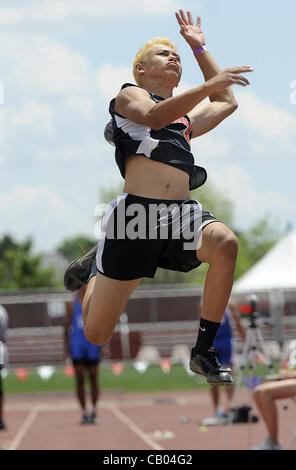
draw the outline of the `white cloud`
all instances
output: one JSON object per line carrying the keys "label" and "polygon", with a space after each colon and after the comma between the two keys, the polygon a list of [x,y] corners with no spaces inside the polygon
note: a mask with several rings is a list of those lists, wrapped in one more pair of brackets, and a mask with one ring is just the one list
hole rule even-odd
{"label": "white cloud", "polygon": [[53,136],[54,132],[53,123],[54,114],[52,109],[47,105],[37,102],[33,101],[29,101],[24,105],[22,110],[13,114],[11,120],[11,125],[17,128],[25,128],[34,129],[34,132],[40,133],[49,136]]}
{"label": "white cloud", "polygon": [[42,35],[24,35],[0,34],[0,52],[2,64],[6,64],[6,69],[7,81],[10,86],[12,80],[16,82],[16,89],[24,90],[36,93],[74,93],[79,94],[89,92],[91,85],[92,72],[88,59],[82,55],[73,51],[65,45],[59,42]]}
{"label": "white cloud", "polygon": [[[268,142],[274,143],[277,142],[286,149],[290,149],[295,148],[296,124],[296,118],[294,114],[284,111],[278,107],[259,98],[255,94],[250,92],[239,93],[237,99],[239,103],[239,109],[236,117],[251,131],[256,135]],[[291,143],[293,139],[295,143]]]}
{"label": "white cloud", "polygon": [[64,144],[57,139],[51,147],[47,146],[41,147],[34,150],[35,157],[38,161],[59,162],[78,163],[83,161],[86,164],[91,162],[98,161],[99,145],[99,138],[96,139],[95,136],[91,136],[87,139],[85,135],[83,135],[83,139],[76,143],[72,143],[68,141]]}
{"label": "white cloud", "polygon": [[34,239],[37,243],[37,249],[39,248],[38,243],[44,248],[51,248],[60,242],[62,238],[68,235],[71,236],[76,233],[92,233],[94,224],[86,210],[80,210],[72,204],[66,203],[59,194],[49,187],[44,185],[28,186],[23,185],[13,188],[10,192],[0,195],[1,227],[4,233],[10,233],[20,240],[28,236],[33,235]]}
{"label": "white cloud", "polygon": [[95,115],[95,108],[98,109],[99,99],[96,82],[94,76],[95,72],[87,58],[73,51],[68,47],[56,41],[41,35],[3,34],[0,37],[0,53],[5,71],[6,98],[4,106],[0,106],[0,142],[1,146],[0,161],[1,166],[7,162],[19,162],[21,154],[22,160],[26,158],[27,163],[56,159],[60,160],[77,161],[84,156],[85,160],[93,159],[96,152],[96,142],[101,115]]}
{"label": "white cloud", "polygon": [[78,111],[81,115],[87,119],[91,119],[94,115],[94,108],[93,103],[89,98],[85,96],[74,95],[72,96],[68,96],[66,100],[67,105],[75,111]]}
{"label": "white cloud", "polygon": [[194,155],[199,156],[199,155],[206,159],[212,157],[219,157],[224,156],[231,155],[231,143],[229,140],[220,138],[216,136],[210,134],[206,134],[196,139],[192,140],[192,151]]}
{"label": "white cloud", "polygon": [[250,142],[250,151],[251,155],[256,155],[260,157],[261,157],[269,153],[269,151],[264,140],[261,140],[259,143],[257,139],[256,141],[254,141]]}
{"label": "white cloud", "polygon": [[131,83],[135,83],[132,71],[132,66],[117,66],[109,64],[103,64],[97,71],[95,75],[98,87],[102,96],[110,101],[110,97],[113,97],[117,95],[123,83],[127,82]]}
{"label": "white cloud", "polygon": [[173,0],[163,0],[160,2],[157,0],[151,0],[143,2],[136,0],[113,0],[109,3],[102,0],[68,0],[44,0],[37,3],[32,2],[25,7],[21,6],[0,8],[0,24],[7,25],[12,25],[27,22],[56,22],[63,21],[71,17],[80,17],[84,15],[101,19],[111,15],[130,16],[132,12],[138,16],[142,14],[155,16],[167,14],[171,10],[177,10],[180,6]]}
{"label": "white cloud", "polygon": [[12,190],[9,194],[1,195],[0,198],[0,206],[1,210],[7,209],[7,212],[10,214],[12,207],[23,207],[25,206],[30,207],[37,199],[40,206],[44,205],[44,200],[47,200],[54,210],[58,210],[61,209],[60,201],[56,194],[49,188],[45,186],[18,186]]}
{"label": "white cloud", "polygon": [[246,222],[258,220],[258,218],[266,213],[279,215],[280,211],[286,212],[295,210],[294,205],[280,193],[274,190],[263,190],[257,188],[253,179],[252,175],[237,165],[230,164],[217,169],[210,165],[208,167],[211,178],[217,188],[222,194],[226,194],[233,201],[237,217],[240,223],[245,219],[245,225]]}
{"label": "white cloud", "polygon": [[24,19],[24,10],[25,9],[16,7],[14,8],[5,8],[1,7],[0,24],[6,25],[17,24],[23,21]]}

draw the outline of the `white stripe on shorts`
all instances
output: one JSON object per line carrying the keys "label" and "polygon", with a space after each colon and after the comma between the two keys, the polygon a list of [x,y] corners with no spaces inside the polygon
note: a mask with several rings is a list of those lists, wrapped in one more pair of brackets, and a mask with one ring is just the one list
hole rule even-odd
{"label": "white stripe on shorts", "polygon": [[123,192],[118,196],[114,199],[109,202],[108,205],[107,210],[103,217],[102,224],[102,233],[104,233],[105,234],[103,238],[99,240],[96,258],[97,269],[103,273],[104,273],[104,270],[102,264],[102,258],[104,249],[106,233],[107,225],[109,219],[111,215],[114,211],[117,206],[118,206],[119,202],[127,197],[128,193]]}

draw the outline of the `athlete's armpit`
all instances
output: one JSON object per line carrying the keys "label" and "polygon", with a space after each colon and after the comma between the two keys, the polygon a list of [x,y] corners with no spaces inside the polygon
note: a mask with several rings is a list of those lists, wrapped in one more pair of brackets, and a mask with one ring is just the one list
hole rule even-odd
{"label": "athlete's armpit", "polygon": [[227,102],[220,102],[217,101],[197,106],[191,111],[188,114],[192,124],[192,138],[197,137],[206,133],[217,126],[221,122],[230,115],[237,109],[237,104],[231,104]]}

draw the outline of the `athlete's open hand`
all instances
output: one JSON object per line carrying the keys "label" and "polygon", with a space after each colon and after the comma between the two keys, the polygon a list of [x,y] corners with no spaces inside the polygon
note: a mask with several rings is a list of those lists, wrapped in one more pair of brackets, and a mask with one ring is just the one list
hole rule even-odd
{"label": "athlete's open hand", "polygon": [[248,80],[240,74],[253,71],[253,68],[249,66],[244,66],[240,67],[234,67],[226,69],[219,73],[206,82],[210,85],[214,87],[216,93],[224,90],[228,87],[235,84],[242,86],[246,86],[250,84]]}
{"label": "athlete's open hand", "polygon": [[187,11],[187,19],[183,10],[179,10],[179,14],[177,11],[175,14],[178,22],[180,26],[180,33],[184,38],[190,46],[190,47],[194,49],[199,47],[205,45],[205,38],[200,26],[201,24],[201,19],[198,15],[196,25],[194,25],[193,19],[190,11]]}

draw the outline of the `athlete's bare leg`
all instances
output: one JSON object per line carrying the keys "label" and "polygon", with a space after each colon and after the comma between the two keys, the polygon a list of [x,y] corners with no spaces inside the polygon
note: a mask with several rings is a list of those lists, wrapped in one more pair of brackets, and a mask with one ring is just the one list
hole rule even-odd
{"label": "athlete's bare leg", "polygon": [[91,365],[88,369],[89,378],[90,386],[90,391],[91,401],[94,411],[96,407],[99,397],[100,389],[99,391],[98,376],[99,367],[96,365]]}
{"label": "athlete's bare leg", "polygon": [[213,222],[205,227],[202,234],[202,246],[197,251],[197,257],[201,262],[209,263],[209,267],[206,278],[204,288],[201,317],[207,320],[220,323],[227,306],[233,285],[238,246],[237,238],[227,226],[219,222]]}
{"label": "athlete's bare leg", "polygon": [[220,402],[220,391],[219,386],[215,385],[210,385],[210,393],[212,400],[214,412],[215,415],[217,410],[217,409]]}
{"label": "athlete's bare leg", "polygon": [[[233,398],[235,389],[234,388],[233,386],[229,385],[225,385],[225,391],[227,398],[227,412],[229,412],[231,408]],[[229,367],[231,367],[230,365]]]}
{"label": "athlete's bare leg", "polygon": [[79,402],[82,410],[84,411],[86,407],[85,391],[84,380],[84,366],[81,364],[76,364],[74,367],[75,373],[76,393]]}
{"label": "athlete's bare leg", "polygon": [[234,279],[234,275],[237,253],[237,248],[238,244],[235,236],[229,228],[220,222],[212,222],[204,228],[202,236],[202,246],[196,250],[197,258],[202,262],[208,263],[209,267],[205,281],[201,315],[199,329],[196,344],[191,353],[190,364],[190,369],[196,373],[204,375],[210,384],[234,383],[229,370],[222,367],[217,359],[213,345],[225,311],[228,303]]}
{"label": "athlete's bare leg", "polygon": [[84,299],[83,306],[84,333],[89,342],[96,344],[104,344],[111,338],[119,318],[123,311],[130,296],[141,280],[141,278],[133,280],[125,281],[115,280],[98,273],[96,276],[90,279]]}
{"label": "athlete's bare leg", "polygon": [[86,320],[89,308],[91,298],[95,283],[96,277],[97,276],[92,276],[87,285],[86,291],[83,299],[82,306],[82,313],[84,325],[86,324]]}

